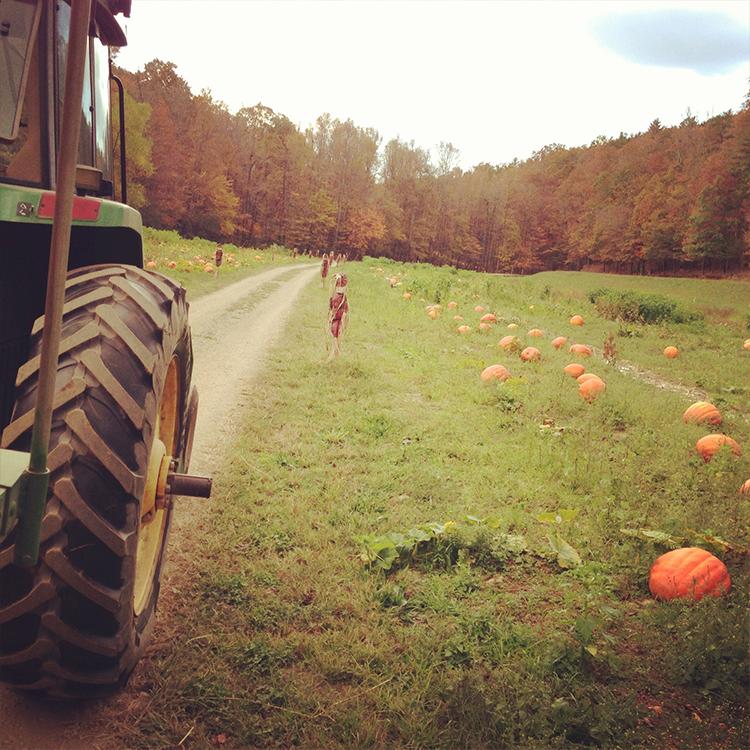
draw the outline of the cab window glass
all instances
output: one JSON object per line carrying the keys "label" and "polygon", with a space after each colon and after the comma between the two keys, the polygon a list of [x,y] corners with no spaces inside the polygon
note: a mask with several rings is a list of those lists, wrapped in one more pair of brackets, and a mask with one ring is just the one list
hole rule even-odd
{"label": "cab window glass", "polygon": [[41,114],[39,44],[35,43],[32,51],[18,129],[16,137],[11,140],[0,139],[0,179],[15,182],[34,185],[42,185],[44,172],[43,161],[45,151],[42,146],[42,127],[43,119]]}
{"label": "cab window glass", "polygon": [[[62,2],[56,2],[56,70],[57,92],[57,137],[59,146],[59,124],[61,120],[64,91],[65,65],[67,60],[70,23],[70,6]],[[93,165],[93,112],[90,56],[91,52],[89,39],[85,65],[82,107],[82,117],[79,147],[78,164]]]}
{"label": "cab window glass", "polygon": [[38,24],[40,6],[33,0],[0,0],[0,69],[2,73],[0,77],[0,138],[13,140],[17,135],[22,104],[24,85],[30,62],[36,28]]}
{"label": "cab window glass", "polygon": [[93,43],[94,73],[95,129],[95,166],[102,171],[104,180],[112,180],[112,173],[111,135],[110,124],[110,94],[109,71],[109,49],[98,40],[94,38]]}

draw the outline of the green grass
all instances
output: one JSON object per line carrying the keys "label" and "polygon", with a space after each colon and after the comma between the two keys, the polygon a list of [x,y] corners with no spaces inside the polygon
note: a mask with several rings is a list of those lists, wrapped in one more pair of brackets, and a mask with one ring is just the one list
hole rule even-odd
{"label": "green grass", "polygon": [[275,245],[265,249],[239,247],[229,243],[223,244],[224,257],[221,266],[217,274],[214,264],[215,242],[199,238],[184,239],[175,231],[144,228],[144,264],[154,263],[153,269],[170,277],[184,285],[193,299],[216,290],[228,284],[272,267],[297,262],[289,249]]}
{"label": "green grass", "polygon": [[[197,555],[169,629],[181,636],[164,639],[136,676],[136,688],[150,692],[150,704],[136,719],[121,717],[114,743],[133,748],[172,747],[189,731],[185,747],[289,748],[663,748],[740,748],[747,733],[747,599],[750,576],[743,553],[722,553],[734,583],[728,596],[694,603],[656,603],[648,594],[648,567],[667,548],[623,533],[621,529],[653,528],[690,543],[715,535],[740,548],[749,544],[750,507],[736,492],[750,472],[748,457],[721,455],[706,465],[693,452],[694,441],[707,430],[680,421],[689,399],[635,380],[598,361],[585,363],[607,381],[607,393],[589,405],[561,369],[571,357],[548,346],[553,334],[571,335],[598,346],[613,324],[597,318],[586,301],[583,275],[545,274],[525,280],[369,261],[347,265],[352,313],[342,358],[326,364],[321,331],[327,293],[311,284],[299,304],[310,313],[298,316],[252,392],[246,427],[216,480],[211,523],[193,533]],[[705,372],[724,408],[726,432],[748,446],[750,425],[747,401],[721,383],[745,384],[750,353],[741,351],[742,324],[733,318],[718,335],[706,327],[638,328],[637,335],[617,340],[627,358],[689,385],[693,367]],[[443,526],[432,538],[402,552],[387,572],[364,562],[375,541],[433,522]],[[496,347],[508,321],[545,329],[540,364],[526,364]],[[419,299],[444,304],[454,298],[474,333],[461,337],[448,310],[432,322]],[[504,363],[514,376],[504,384],[484,386],[478,378],[484,365]],[[666,334],[677,335],[685,356],[663,365],[656,357]],[[496,311],[502,321],[487,335],[476,331],[478,303]],[[562,568],[550,539],[559,550],[563,540],[580,555],[581,564]],[[403,285],[391,290],[382,276],[401,272]],[[577,311],[587,319],[581,332],[566,322]]]}

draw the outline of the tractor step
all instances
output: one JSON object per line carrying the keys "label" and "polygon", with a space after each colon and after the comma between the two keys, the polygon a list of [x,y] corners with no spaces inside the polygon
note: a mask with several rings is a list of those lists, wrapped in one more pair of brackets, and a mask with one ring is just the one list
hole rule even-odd
{"label": "tractor step", "polygon": [[20,492],[23,475],[29,463],[29,453],[4,449],[0,449],[0,542],[6,537],[13,527],[17,516],[20,497]]}

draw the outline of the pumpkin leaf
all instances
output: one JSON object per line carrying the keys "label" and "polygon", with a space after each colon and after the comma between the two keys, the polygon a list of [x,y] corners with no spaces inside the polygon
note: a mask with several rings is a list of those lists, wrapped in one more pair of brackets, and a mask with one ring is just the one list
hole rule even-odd
{"label": "pumpkin leaf", "polygon": [[730,551],[738,554],[745,555],[750,554],[750,548],[745,546],[730,542],[719,537],[711,534],[689,530],[693,541],[705,544],[713,548],[718,551],[726,553]]}
{"label": "pumpkin leaf", "polygon": [[564,569],[568,569],[576,567],[582,564],[580,553],[557,534],[554,538],[548,534],[547,538],[549,542],[550,546],[557,557],[557,564]]}
{"label": "pumpkin leaf", "polygon": [[666,532],[642,528],[633,529],[629,528],[623,528],[619,530],[623,535],[640,539],[665,546],[671,549],[682,547],[683,541],[672,536]]}
{"label": "pumpkin leaf", "polygon": [[546,523],[551,524],[559,523],[561,519],[556,513],[552,512],[544,512],[536,516],[536,519],[542,523]]}
{"label": "pumpkin leaf", "polygon": [[519,554],[526,551],[528,547],[526,539],[523,535],[504,534],[499,537],[505,550],[514,554]]}

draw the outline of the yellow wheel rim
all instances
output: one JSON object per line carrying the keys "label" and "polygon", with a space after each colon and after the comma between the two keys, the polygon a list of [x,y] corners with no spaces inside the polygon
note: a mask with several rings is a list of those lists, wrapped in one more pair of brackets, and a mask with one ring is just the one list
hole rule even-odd
{"label": "yellow wheel rim", "polygon": [[169,366],[155,424],[154,437],[147,467],[146,484],[140,507],[140,521],[135,568],[134,597],[134,613],[137,617],[143,612],[150,600],[166,528],[167,510],[157,504],[157,498],[163,494],[167,475],[171,461],[177,446],[178,428],[179,378],[176,358],[173,358]]}

